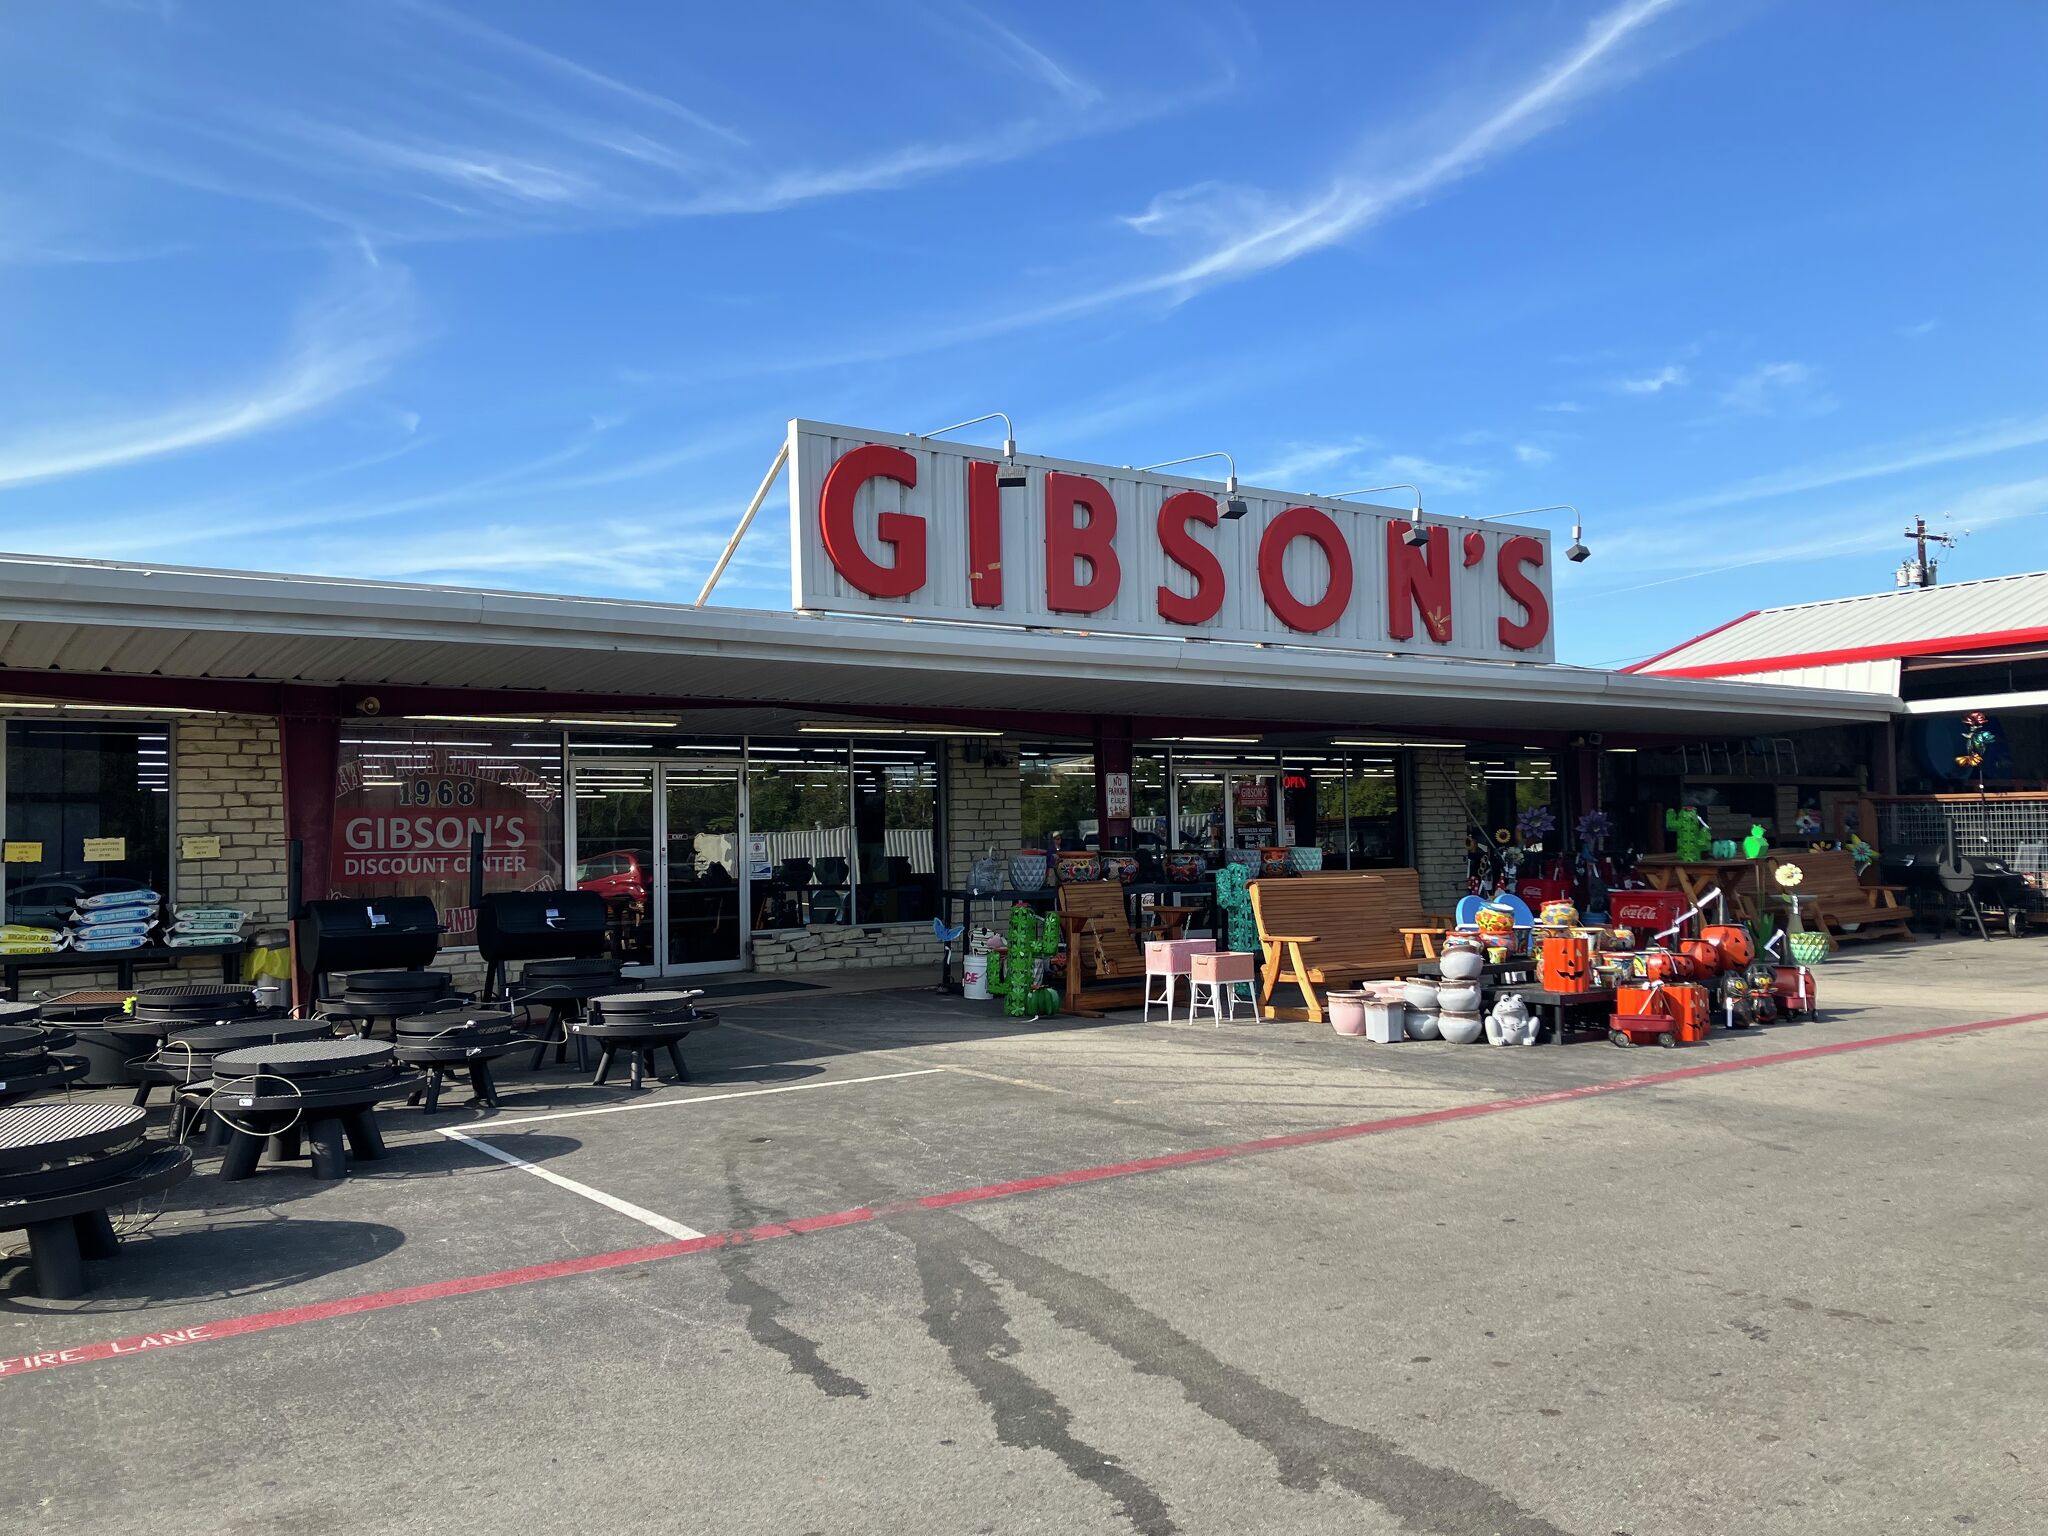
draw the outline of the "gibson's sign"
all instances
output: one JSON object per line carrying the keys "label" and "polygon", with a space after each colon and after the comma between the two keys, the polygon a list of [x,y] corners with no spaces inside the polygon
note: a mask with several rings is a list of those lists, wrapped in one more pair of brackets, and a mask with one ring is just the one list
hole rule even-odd
{"label": "gibson's sign", "polygon": [[790,424],[793,596],[799,609],[991,622],[1143,635],[1531,661],[1553,659],[1550,545],[1543,531],[1431,516],[1424,546],[1404,543],[1409,514],[1399,509],[1254,488],[1240,490],[1247,515],[1231,520],[1217,482],[1024,455],[1005,463],[990,449],[798,420]]}

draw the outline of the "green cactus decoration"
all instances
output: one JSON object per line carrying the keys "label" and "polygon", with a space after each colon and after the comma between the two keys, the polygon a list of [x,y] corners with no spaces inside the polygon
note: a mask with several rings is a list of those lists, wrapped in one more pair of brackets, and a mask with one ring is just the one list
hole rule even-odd
{"label": "green cactus decoration", "polygon": [[1686,862],[1699,862],[1707,859],[1713,841],[1710,830],[1694,806],[1686,806],[1666,812],[1665,827],[1674,834],[1677,858]]}
{"label": "green cactus decoration", "polygon": [[[1042,964],[1057,951],[1061,929],[1056,912],[1040,917],[1029,905],[1019,902],[1012,906],[1008,930],[1003,982],[1005,1016],[1013,1018],[1028,1018],[1058,1011],[1057,995],[1038,984]],[[1051,1008],[1046,1007],[1047,996],[1051,997]]]}
{"label": "green cactus decoration", "polygon": [[1764,826],[1753,823],[1750,833],[1743,841],[1742,845],[1744,856],[1753,860],[1761,858],[1770,850]]}
{"label": "green cactus decoration", "polygon": [[[1216,871],[1215,884],[1218,906],[1224,917],[1228,949],[1237,952],[1259,953],[1256,921],[1249,894],[1247,872],[1243,866],[1231,862]],[[1241,1000],[1254,997],[1249,983],[1239,983],[1236,991]]]}

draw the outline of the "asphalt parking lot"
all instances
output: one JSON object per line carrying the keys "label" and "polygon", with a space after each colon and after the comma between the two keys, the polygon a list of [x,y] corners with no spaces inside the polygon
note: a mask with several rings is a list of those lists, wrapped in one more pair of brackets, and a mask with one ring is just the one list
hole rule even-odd
{"label": "asphalt parking lot", "polygon": [[1620,1533],[2037,1531],[2048,1527],[2044,1154],[2048,1154],[2048,939],[1888,946],[1825,967],[1820,1021],[1714,1038],[1687,1051],[1366,1045],[1299,1023],[1006,1022],[989,1007],[917,991],[725,1005],[722,1028],[690,1042],[694,1083],[633,1091],[505,1065],[498,1112],[385,1110],[392,1156],[332,1185],[280,1169],[232,1186],[195,1176],[79,1303],[35,1299],[19,1261],[0,1263],[0,1507],[9,1529],[236,1533],[725,1530],[741,1532],[1273,1532]]}

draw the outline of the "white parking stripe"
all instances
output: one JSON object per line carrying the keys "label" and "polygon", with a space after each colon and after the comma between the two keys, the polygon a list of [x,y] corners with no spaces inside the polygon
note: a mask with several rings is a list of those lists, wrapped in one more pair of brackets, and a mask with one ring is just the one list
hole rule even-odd
{"label": "white parking stripe", "polygon": [[[856,1085],[940,1073],[945,1068],[921,1068],[891,1073],[699,1095],[628,1104],[490,1120],[461,1128],[464,1137],[496,1133],[503,1129],[575,1118],[641,1111],[668,1109],[736,1099]],[[457,1135],[454,1130],[444,1130],[442,1134]]]}
{"label": "white parking stripe", "polygon": [[702,1232],[537,1165],[456,1129],[440,1127],[440,1134],[461,1143],[505,1164],[520,1169],[677,1240],[687,1240],[705,1236]]}

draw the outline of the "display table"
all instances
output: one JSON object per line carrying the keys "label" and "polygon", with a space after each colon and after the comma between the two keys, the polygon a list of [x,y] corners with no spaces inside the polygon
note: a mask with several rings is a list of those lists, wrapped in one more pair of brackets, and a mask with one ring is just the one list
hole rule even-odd
{"label": "display table", "polygon": [[148,945],[128,950],[90,953],[66,950],[44,955],[13,955],[0,958],[0,974],[9,995],[18,995],[21,975],[115,970],[118,988],[124,993],[135,991],[135,973],[142,968],[160,968],[189,958],[220,957],[222,981],[231,985],[240,981],[243,940],[237,938],[226,944],[176,947]]}
{"label": "display table", "polygon": [[0,1108],[0,1230],[26,1229],[35,1293],[50,1300],[77,1297],[85,1289],[81,1260],[115,1258],[118,1242],[107,1209],[165,1190],[191,1174],[192,1154],[181,1146],[153,1150],[144,1140],[146,1112],[132,1106],[63,1103]]}
{"label": "display table", "polygon": [[[939,892],[941,907],[940,923],[949,929],[957,925],[954,918],[956,902],[960,907],[963,953],[967,934],[973,928],[975,906],[980,903],[993,904],[999,909],[1019,901],[1037,908],[1049,908],[1057,903],[1057,889],[1052,886],[1033,891],[996,890],[975,892],[963,889],[944,889]],[[950,947],[941,951],[940,985],[943,990],[958,991],[958,984],[952,980]],[[1006,924],[995,922],[994,927],[1002,929]]]}
{"label": "display table", "polygon": [[1616,995],[1612,988],[1597,988],[1579,992],[1562,993],[1545,990],[1539,985],[1502,987],[1498,991],[1521,997],[1533,1013],[1545,1021],[1553,1044],[1563,1045],[1567,1031],[1595,1032],[1605,1036],[1616,1005]]}

